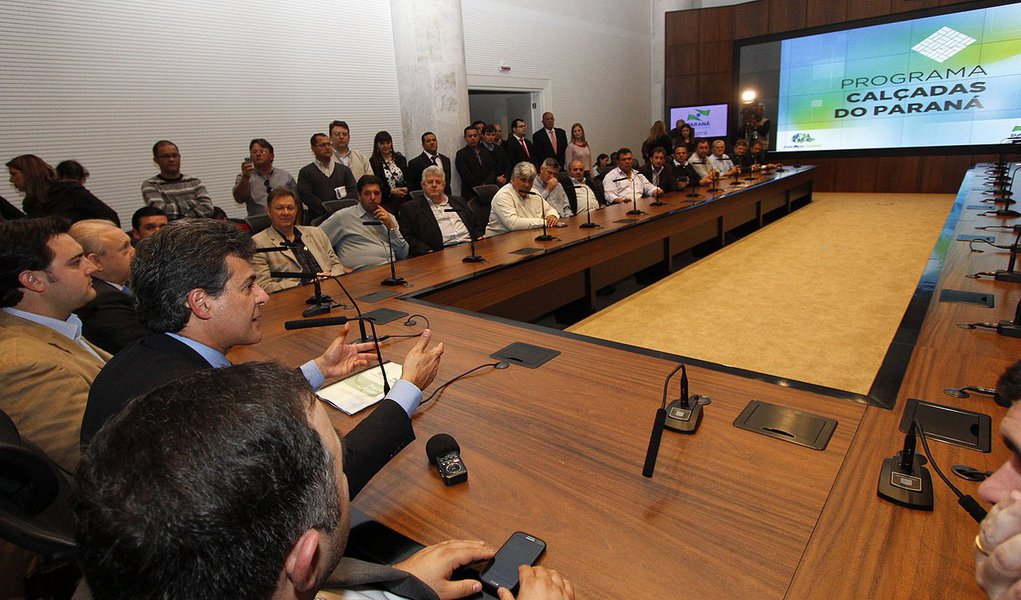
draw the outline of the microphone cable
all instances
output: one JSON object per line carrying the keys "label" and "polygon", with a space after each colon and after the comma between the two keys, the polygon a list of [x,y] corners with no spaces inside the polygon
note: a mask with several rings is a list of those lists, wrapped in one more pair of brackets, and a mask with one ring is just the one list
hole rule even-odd
{"label": "microphone cable", "polygon": [[920,436],[925,454],[937,474],[958,498],[958,503],[978,524],[986,517],[987,513],[975,499],[969,495],[964,494],[955,486],[951,482],[944,474],[935,461],[929,449],[925,432],[921,424],[916,418],[912,420]]}
{"label": "microphone cable", "polygon": [[425,329],[430,329],[430,322],[426,316],[419,314],[412,314],[404,321],[403,325],[407,327],[411,327],[419,324],[414,320],[417,316],[425,321],[425,326],[422,331],[412,334],[392,334],[384,335],[377,340],[381,342],[391,339],[410,338],[415,338],[420,337]]}
{"label": "microphone cable", "polygon": [[426,398],[420,403],[420,406],[424,405],[432,400],[443,390],[448,386],[461,379],[479,370],[487,367],[491,367],[495,369],[505,369],[509,367],[510,363],[503,361],[498,362],[482,364],[460,374],[449,380],[438,387]]}

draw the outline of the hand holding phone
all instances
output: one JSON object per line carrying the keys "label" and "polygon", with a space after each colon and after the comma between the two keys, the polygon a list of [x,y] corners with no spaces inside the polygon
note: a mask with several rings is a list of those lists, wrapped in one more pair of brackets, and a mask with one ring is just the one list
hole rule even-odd
{"label": "hand holding phone", "polygon": [[536,537],[519,531],[513,534],[497,553],[491,564],[482,571],[480,578],[484,586],[494,593],[500,588],[505,588],[516,594],[519,586],[518,569],[520,565],[533,566],[546,549],[546,542]]}

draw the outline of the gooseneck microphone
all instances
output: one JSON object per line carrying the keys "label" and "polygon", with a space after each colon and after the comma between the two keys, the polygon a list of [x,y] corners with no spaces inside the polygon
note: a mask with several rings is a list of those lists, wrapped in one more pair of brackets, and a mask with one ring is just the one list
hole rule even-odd
{"label": "gooseneck microphone", "polygon": [[435,435],[429,439],[426,445],[426,452],[429,463],[437,467],[438,473],[446,486],[450,486],[467,481],[468,477],[468,472],[460,456],[460,447],[450,434],[440,433]]}
{"label": "gooseneck microphone", "polygon": [[386,230],[387,236],[387,241],[388,259],[390,270],[390,277],[381,281],[381,285],[388,286],[397,286],[407,284],[406,280],[396,274],[395,263],[396,259],[392,244],[392,230],[380,220],[362,221],[363,225],[368,226],[382,226]]}
{"label": "gooseneck microphone", "polygon": [[575,190],[581,189],[585,189],[586,203],[586,208],[587,222],[579,226],[582,228],[597,228],[602,227],[598,224],[591,222],[591,206],[588,186],[584,185],[574,184],[573,186]]}
{"label": "gooseneck microphone", "polygon": [[650,478],[653,476],[660,446],[667,413],[666,408],[666,401],[669,383],[671,379],[683,365],[679,364],[669,373],[665,381],[662,402],[656,413],[653,428],[651,433],[644,465],[642,473],[644,477]]}
{"label": "gooseneck microphone", "polygon": [[520,192],[528,195],[532,195],[539,198],[540,208],[540,218],[542,222],[543,233],[535,238],[536,241],[549,241],[557,239],[548,233],[546,221],[546,216],[544,208],[545,202],[541,195],[535,192],[528,190],[528,191]]}
{"label": "gooseneck microphone", "polygon": [[[485,261],[484,257],[477,255],[475,245],[476,237],[472,227],[467,223],[465,223],[469,235],[470,247],[470,255],[462,259],[462,262],[472,263]],[[450,208],[448,209],[444,209],[444,212],[451,213],[457,213],[460,218],[461,214],[457,209]]]}
{"label": "gooseneck microphone", "polygon": [[893,503],[912,509],[929,511],[933,510],[933,492],[931,476],[923,465],[923,460],[915,454],[916,432],[916,421],[912,421],[906,434],[902,450],[892,457],[885,459],[882,465],[877,488],[878,496]]}
{"label": "gooseneck microphone", "polygon": [[311,280],[314,292],[312,296],[306,300],[306,304],[311,305],[303,311],[303,316],[308,317],[314,317],[320,315],[329,313],[332,307],[333,299],[329,296],[322,293],[320,282],[317,274],[302,271],[300,272],[288,272],[270,271],[269,275],[273,278],[296,278],[304,280]]}
{"label": "gooseneck microphone", "polygon": [[378,337],[376,333],[374,320],[360,315],[356,317],[347,317],[343,316],[284,321],[284,330],[294,330],[330,326],[343,325],[351,321],[368,322],[372,331],[372,341],[381,373],[383,383],[384,397],[390,392],[390,388],[384,366]]}

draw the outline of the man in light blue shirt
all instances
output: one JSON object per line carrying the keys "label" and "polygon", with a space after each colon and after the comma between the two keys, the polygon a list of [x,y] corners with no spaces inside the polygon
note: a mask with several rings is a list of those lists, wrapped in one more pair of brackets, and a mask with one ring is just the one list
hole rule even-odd
{"label": "man in light blue shirt", "polygon": [[382,196],[380,179],[372,175],[364,175],[357,182],[358,204],[337,211],[324,221],[320,226],[330,239],[336,253],[343,265],[356,270],[387,264],[393,254],[394,261],[408,257],[409,247],[392,215],[380,205]]}

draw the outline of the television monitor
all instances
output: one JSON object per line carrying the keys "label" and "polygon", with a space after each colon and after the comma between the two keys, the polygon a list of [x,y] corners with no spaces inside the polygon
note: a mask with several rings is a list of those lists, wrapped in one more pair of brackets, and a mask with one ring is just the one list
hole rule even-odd
{"label": "television monitor", "polygon": [[673,128],[678,120],[684,120],[692,127],[696,138],[726,138],[728,131],[728,104],[708,104],[702,105],[669,108],[668,130]]}
{"label": "television monitor", "polygon": [[901,14],[895,22],[843,24],[840,29],[786,34],[772,38],[735,42],[739,90],[754,89],[772,121],[771,150],[787,152],[964,147],[969,150],[1021,138],[1021,2],[934,14],[931,10],[907,19]]}

